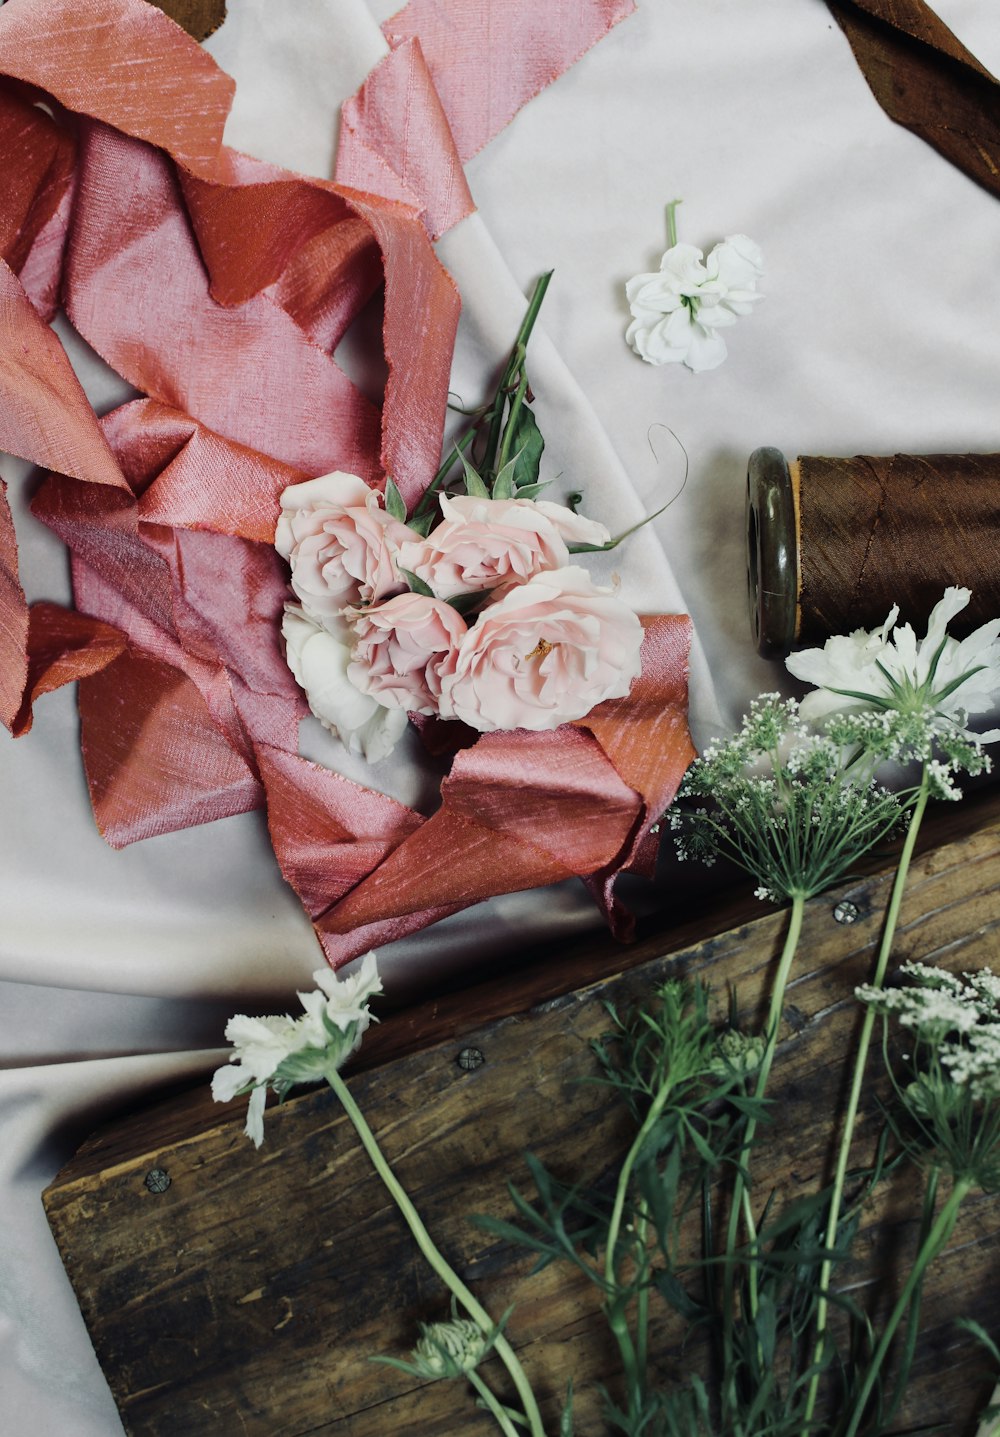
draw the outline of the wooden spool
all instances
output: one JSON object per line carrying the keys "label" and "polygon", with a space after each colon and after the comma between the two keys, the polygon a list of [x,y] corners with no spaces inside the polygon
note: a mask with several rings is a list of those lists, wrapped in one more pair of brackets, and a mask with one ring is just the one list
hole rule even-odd
{"label": "wooden spool", "polygon": [[881,625],[894,604],[899,604],[900,620],[921,628],[946,587],[959,584],[972,590],[972,602],[949,628],[957,637],[1000,614],[1000,455],[861,456],[845,459],[802,456],[790,462],[776,448],[759,448],[749,458],[747,488],[747,566],[751,626],[755,644],[764,657],[783,656],[795,648],[824,642],[829,636]]}

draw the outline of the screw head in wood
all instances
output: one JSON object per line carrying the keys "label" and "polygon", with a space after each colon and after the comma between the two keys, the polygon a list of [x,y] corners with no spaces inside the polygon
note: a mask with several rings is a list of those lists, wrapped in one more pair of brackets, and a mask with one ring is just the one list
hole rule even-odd
{"label": "screw head in wood", "polygon": [[144,1178],[144,1185],[150,1193],[161,1194],[168,1189],[172,1181],[169,1175],[164,1169],[156,1167],[150,1170]]}
{"label": "screw head in wood", "polygon": [[833,917],[840,924],[850,924],[856,921],[860,915],[858,907],[852,902],[848,900],[842,900],[833,908]]}
{"label": "screw head in wood", "polygon": [[456,1063],[462,1071],[474,1071],[483,1065],[485,1061],[485,1056],[479,1048],[469,1046],[462,1049],[456,1059]]}

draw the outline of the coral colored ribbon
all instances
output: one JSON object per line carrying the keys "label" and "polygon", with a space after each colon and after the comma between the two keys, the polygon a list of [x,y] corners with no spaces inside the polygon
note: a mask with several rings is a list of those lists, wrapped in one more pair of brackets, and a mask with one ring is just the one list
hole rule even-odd
{"label": "coral colored ribbon", "polygon": [[[266,804],[274,848],[334,964],[488,896],[575,875],[586,877],[617,930],[628,928],[612,893],[615,874],[648,858],[648,829],[670,799],[691,756],[685,721],[687,619],[648,620],[643,671],[630,696],[551,733],[482,735],[455,756],[433,819],[299,758],[296,729],[306,707],[280,652],[278,630],[288,577],[271,544],[281,490],[304,477],[342,466],[377,484],[389,471],[409,501],[421,494],[439,457],[458,299],[428,240],[471,206],[459,162],[632,5],[629,0],[589,0],[583,6],[490,4],[505,29],[494,86],[457,86],[479,12],[473,4],[411,5],[390,24],[395,49],[346,110],[342,162],[355,188],[304,178],[229,151],[221,142],[233,85],[177,27],[141,0],[9,0],[0,11],[0,136],[9,142],[0,199],[0,447],[50,469],[32,509],[71,549],[77,613],[23,600],[11,515],[0,492],[0,718],[17,733],[30,727],[32,699],[64,682],[79,679],[83,753],[96,821],[114,846]],[[46,322],[58,291],[76,329],[142,396],[98,422]],[[384,281],[386,390],[380,411],[341,373],[332,352],[361,308]]]}
{"label": "coral colored ribbon", "polygon": [[340,182],[410,204],[422,211],[429,231],[435,239],[475,209],[462,167],[532,99],[635,8],[634,0],[437,0],[412,0],[382,27],[392,49],[343,108],[336,174]]}

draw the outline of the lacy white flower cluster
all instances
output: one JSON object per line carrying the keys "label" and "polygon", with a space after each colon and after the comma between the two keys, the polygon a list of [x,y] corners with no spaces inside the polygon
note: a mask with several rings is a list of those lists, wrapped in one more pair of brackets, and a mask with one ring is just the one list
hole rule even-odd
{"label": "lacy white flower cluster", "polygon": [[866,985],[855,989],[859,1000],[884,1014],[893,1014],[899,1023],[932,1047],[952,1082],[968,1089],[976,1100],[1000,1097],[1000,978],[987,968],[960,976],[916,961],[902,964],[900,972],[914,982],[904,987],[883,990]]}
{"label": "lacy white flower cluster", "polygon": [[681,361],[694,372],[714,369],[727,357],[727,346],[720,331],[735,324],[738,317],[749,314],[761,296],[756,286],[763,273],[763,258],[759,247],[745,235],[735,234],[716,245],[705,259],[702,251],[689,243],[674,244],[662,256],[659,272],[635,275],[625,287],[633,318],[626,332],[627,342],[642,359],[654,365]]}
{"label": "lacy white flower cluster", "polygon": [[409,713],[459,719],[479,731],[520,728],[544,730],[584,715],[603,699],[625,696],[639,671],[643,629],[636,615],[611,589],[595,586],[586,570],[571,563],[570,545],[603,546],[610,541],[607,529],[556,503],[520,498],[440,497],[441,521],[426,537],[386,511],[381,496],[356,476],[339,472],[288,487],[283,494],[274,544],[291,566],[291,585],[299,603],[287,605],[282,627],[288,663],[314,714],[354,752],[373,762],[387,756],[402,735]]}
{"label": "lacy white flower cluster", "polygon": [[697,859],[710,866],[719,854],[735,862],[759,880],[754,894],[764,902],[814,894],[832,885],[872,845],[888,835],[899,823],[902,811],[897,799],[863,772],[851,773],[845,767],[842,745],[809,729],[800,716],[799,705],[776,694],[763,694],[753,701],[738,732],[727,741],[711,743],[686,772],[679,793],[683,800],[709,800],[712,807],[673,805],[668,817],[679,859]]}
{"label": "lacy white flower cluster", "polygon": [[215,1101],[226,1102],[241,1094],[251,1094],[245,1132],[259,1148],[263,1140],[263,1116],[268,1086],[283,1097],[295,1083],[321,1081],[330,1070],[339,1069],[357,1049],[372,1020],[368,1007],[370,998],[383,990],[374,952],[366,954],[356,972],[341,980],[325,967],[312,974],[317,987],[313,992],[298,994],[305,1013],[294,1019],[288,1015],[255,1017],[235,1014],[226,1025],[225,1037],[235,1047],[227,1065],[218,1069],[212,1079],[212,1091]]}

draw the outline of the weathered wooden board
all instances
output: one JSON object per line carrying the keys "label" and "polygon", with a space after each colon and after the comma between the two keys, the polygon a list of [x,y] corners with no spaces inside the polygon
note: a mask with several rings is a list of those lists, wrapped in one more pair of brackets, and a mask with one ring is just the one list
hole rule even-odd
{"label": "weathered wooden board", "polygon": [[154,4],[168,15],[197,41],[201,42],[215,32],[222,24],[226,17],[226,0],[153,0]]}
{"label": "weathered wooden board", "polygon": [[[446,1315],[447,1300],[416,1251],[331,1094],[312,1090],[267,1114],[265,1146],[258,1155],[242,1135],[242,1105],[219,1109],[203,1089],[113,1125],[89,1141],[45,1194],[49,1218],[128,1432],[147,1437],[304,1437],[304,1433],[378,1437],[391,1432],[474,1437],[493,1428],[458,1384],[422,1384],[366,1360],[370,1353],[404,1354],[420,1321]],[[475,990],[389,1017],[371,1036],[351,1087],[441,1246],[495,1314],[516,1303],[508,1330],[553,1417],[567,1379],[575,1380],[578,1437],[603,1435],[595,1383],[614,1380],[612,1357],[591,1287],[559,1266],[531,1276],[528,1263],[466,1223],[469,1211],[509,1215],[505,1182],[524,1173],[520,1154],[529,1147],[562,1176],[598,1181],[619,1155],[628,1129],[603,1090],[577,1081],[592,1070],[587,1042],[606,1028],[604,1000],[627,1004],[677,967],[709,978],[722,1006],[733,983],[746,1013],[759,1012],[784,927],[781,913],[733,923],[710,938],[649,938],[630,951],[592,944]],[[810,1190],[825,1174],[827,1121],[842,1103],[840,1062],[858,1015],[850,993],[868,974],[890,880],[883,871],[813,902],[808,913],[772,1087],[778,1115],[759,1171],[786,1197]],[[900,1430],[935,1420],[946,1433],[967,1434],[992,1385],[988,1367],[950,1325],[963,1312],[1000,1333],[1000,1202],[970,1199],[949,1253],[931,1277],[925,1303],[926,1328]],[[966,812],[973,831],[926,853],[916,864],[904,908],[897,952],[961,970],[1000,958],[1000,799]],[[895,1283],[913,1250],[915,1222],[899,1199],[874,1213],[845,1280],[859,1295],[879,1270]],[[656,1333],[657,1362],[665,1373],[683,1367],[676,1330]],[[859,1130],[857,1157],[869,1155],[879,1126],[872,1093]],[[455,1061],[464,1047],[476,1047],[486,1061],[470,1072]],[[846,897],[859,913],[850,926],[834,921],[834,907]],[[170,1175],[166,1192],[150,1192],[143,1181],[154,1168]]]}

